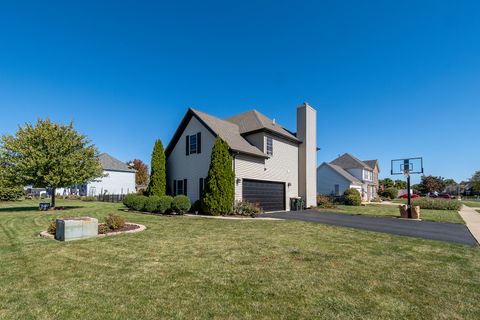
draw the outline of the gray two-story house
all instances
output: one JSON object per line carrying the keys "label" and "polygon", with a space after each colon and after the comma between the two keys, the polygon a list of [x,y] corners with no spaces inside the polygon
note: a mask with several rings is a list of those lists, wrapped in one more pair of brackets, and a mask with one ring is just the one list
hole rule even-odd
{"label": "gray two-story house", "polygon": [[290,199],[300,197],[305,199],[307,207],[316,205],[316,154],[317,150],[316,139],[316,110],[304,102],[297,110],[297,127],[295,133],[288,130],[278,123],[255,110],[251,110],[228,118],[222,119],[194,109],[189,109],[178,127],[166,149],[167,165],[167,180],[169,192],[173,195],[186,194],[192,202],[199,200],[203,192],[210,164],[212,147],[216,138],[219,137],[227,143],[233,158],[232,167],[235,174],[235,200],[256,203],[266,211],[290,210]]}
{"label": "gray two-story house", "polygon": [[317,169],[317,193],[324,195],[332,195],[339,196],[343,194],[345,190],[352,188],[356,189],[360,192],[363,201],[370,201],[377,196],[378,188],[378,175],[380,171],[377,160],[360,160],[350,154],[346,153],[329,163],[323,162]]}

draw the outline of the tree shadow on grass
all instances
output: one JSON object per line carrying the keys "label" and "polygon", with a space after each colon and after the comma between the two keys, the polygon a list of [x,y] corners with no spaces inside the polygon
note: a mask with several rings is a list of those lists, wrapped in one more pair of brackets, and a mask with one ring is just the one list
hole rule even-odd
{"label": "tree shadow on grass", "polygon": [[29,206],[27,207],[14,207],[0,208],[0,213],[5,213],[20,212],[24,211],[31,212],[35,211],[42,212],[48,212],[53,213],[57,212],[59,213],[65,211],[76,209],[85,208],[82,206],[63,206],[55,207],[58,209],[46,211],[40,211],[38,206]]}

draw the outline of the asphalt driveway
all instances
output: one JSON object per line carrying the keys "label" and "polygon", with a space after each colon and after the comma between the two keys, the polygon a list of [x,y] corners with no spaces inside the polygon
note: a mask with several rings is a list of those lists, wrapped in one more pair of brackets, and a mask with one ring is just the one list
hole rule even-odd
{"label": "asphalt driveway", "polygon": [[302,211],[294,211],[262,214],[262,217],[270,217],[274,218],[298,220],[309,222],[339,226],[386,233],[397,235],[416,237],[420,238],[472,245],[477,245],[477,242],[465,225],[427,221],[410,221],[401,219],[384,217],[375,217],[345,214],[330,212],[320,212],[316,210],[306,210]]}

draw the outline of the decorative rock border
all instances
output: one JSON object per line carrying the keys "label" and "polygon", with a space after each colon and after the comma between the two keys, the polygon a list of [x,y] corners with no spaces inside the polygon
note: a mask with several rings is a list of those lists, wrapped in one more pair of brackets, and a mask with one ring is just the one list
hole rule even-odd
{"label": "decorative rock border", "polygon": [[[141,232],[145,230],[146,230],[146,226],[141,224],[132,223],[126,222],[126,224],[138,226],[138,228],[132,230],[124,231],[112,232],[105,234],[99,234],[95,237],[91,237],[94,238],[99,238],[113,236],[122,234],[135,233]],[[40,233],[40,237],[46,238],[54,240],[54,235],[51,234],[46,231],[43,231]],[[84,239],[89,239],[87,238],[86,238]]]}

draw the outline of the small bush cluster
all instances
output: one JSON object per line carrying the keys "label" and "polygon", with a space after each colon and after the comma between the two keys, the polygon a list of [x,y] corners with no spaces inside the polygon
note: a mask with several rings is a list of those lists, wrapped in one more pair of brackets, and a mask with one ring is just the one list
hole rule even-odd
{"label": "small bush cluster", "polygon": [[378,192],[380,196],[386,199],[392,200],[397,198],[398,196],[398,191],[396,188],[392,187],[388,188],[384,189],[386,190],[380,191]]}
{"label": "small bush cluster", "polygon": [[421,209],[445,210],[453,210],[458,211],[461,209],[462,205],[460,201],[456,200],[443,199],[427,198],[416,198],[411,200],[412,205],[415,206],[420,206]]}
{"label": "small bush cluster", "polygon": [[152,213],[159,213],[163,214],[171,212],[175,213],[182,214],[190,210],[191,204],[189,198],[183,195],[179,195],[174,198],[170,196],[149,196],[149,197],[141,195],[133,194],[129,194],[124,198],[123,203],[126,207],[138,211],[144,211]]}
{"label": "small bush cluster", "polygon": [[56,235],[54,234],[56,234],[56,219],[53,219],[49,221],[47,228],[47,232],[50,234]]}
{"label": "small bush cluster", "polygon": [[113,214],[109,214],[106,218],[105,216],[105,224],[108,228],[108,229],[113,231],[116,230],[123,228],[125,225],[125,219],[122,217],[118,215]]}
{"label": "small bush cluster", "polygon": [[23,189],[20,187],[15,187],[5,186],[0,183],[0,201],[14,201],[19,199],[23,197],[24,195]]}
{"label": "small bush cluster", "polygon": [[179,195],[174,198],[173,199],[171,206],[172,211],[176,213],[183,214],[187,212],[190,210],[191,204],[190,200],[187,196],[183,195]]}
{"label": "small bush cluster", "polygon": [[322,195],[317,195],[317,207],[322,208],[328,209],[329,208],[334,208],[335,206],[335,205],[330,197]]}
{"label": "small bush cluster", "polygon": [[239,201],[235,203],[233,211],[233,214],[237,215],[248,216],[254,217],[262,212],[262,209],[254,204],[246,201]]}
{"label": "small bush cluster", "polygon": [[361,196],[359,191],[355,189],[351,188],[349,189],[347,189],[344,193],[344,203],[345,205],[354,206],[360,206],[361,204]]}

